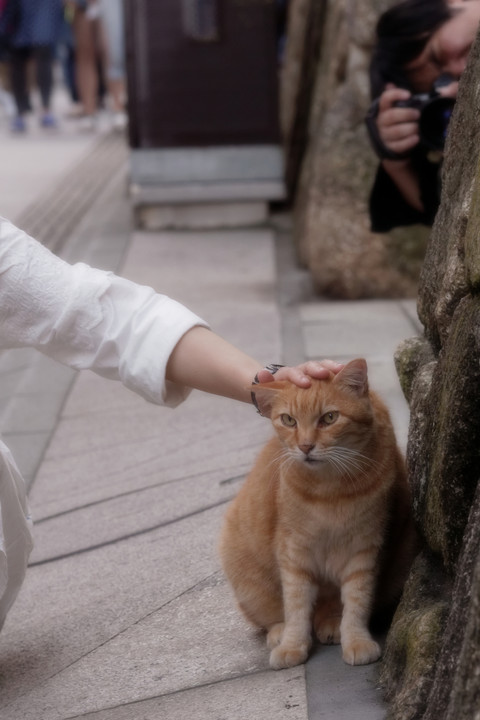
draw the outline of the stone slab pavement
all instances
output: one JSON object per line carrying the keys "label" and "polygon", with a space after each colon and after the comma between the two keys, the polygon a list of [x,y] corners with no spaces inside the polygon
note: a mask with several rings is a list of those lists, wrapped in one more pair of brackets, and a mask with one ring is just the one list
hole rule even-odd
{"label": "stone slab pavement", "polygon": [[[26,582],[0,637],[0,715],[3,720],[156,720],[205,719],[378,720],[385,715],[377,680],[378,665],[351,669],[341,661],[339,648],[316,649],[306,665],[277,673],[269,670],[267,648],[239,616],[219,566],[216,545],[226,504],[234,495],[271,429],[250,407],[194,392],[175,412],[148,404],[121,386],[88,372],[64,378],[65,368],[14,354],[4,360],[14,375],[24,361],[30,392],[14,391],[2,420],[20,465],[31,463],[30,501],[36,524],[36,544]],[[131,232],[122,173],[107,184],[64,247],[67,256],[120,270],[123,275],[172,295],[208,319],[215,330],[263,362],[300,360],[305,357],[368,358],[373,383],[389,402],[403,444],[408,416],[390,358],[397,342],[419,332],[413,302],[330,303],[310,295],[308,276],[291,262],[288,245],[288,219],[273,227],[211,232]],[[28,459],[36,430],[47,438],[33,462]],[[49,179],[52,188],[65,169],[75,172],[76,151],[74,147],[68,163]],[[35,201],[35,190],[25,191],[24,203]],[[0,373],[0,396],[10,376]],[[50,145],[51,156],[62,148]],[[0,172],[0,191],[6,181]],[[17,190],[22,192],[20,171]]]}

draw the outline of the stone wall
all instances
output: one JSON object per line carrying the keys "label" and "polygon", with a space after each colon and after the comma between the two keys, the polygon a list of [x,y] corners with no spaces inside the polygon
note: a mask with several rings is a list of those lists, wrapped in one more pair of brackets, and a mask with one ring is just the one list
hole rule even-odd
{"label": "stone wall", "polygon": [[366,135],[364,119],[369,103],[368,68],[376,21],[381,11],[392,4],[392,0],[291,0],[286,60],[282,75],[281,112],[287,163],[287,180],[294,208],[294,233],[299,262],[310,269],[318,293],[340,298],[391,297],[415,295],[428,232],[419,226],[386,234],[371,234],[368,212],[368,197],[378,163]]}
{"label": "stone wall", "polygon": [[449,135],[444,163],[442,199],[422,269],[419,292],[419,314],[425,329],[425,337],[406,341],[397,354],[397,368],[411,408],[411,418],[407,458],[414,499],[415,514],[424,539],[424,549],[415,564],[388,637],[382,675],[391,705],[390,717],[396,720],[478,720],[480,716],[480,261],[480,45],[478,38],[462,81]]}

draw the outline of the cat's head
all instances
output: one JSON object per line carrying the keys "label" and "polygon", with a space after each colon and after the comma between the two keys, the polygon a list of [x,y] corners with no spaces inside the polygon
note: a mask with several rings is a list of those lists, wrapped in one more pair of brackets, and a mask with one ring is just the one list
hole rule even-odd
{"label": "cat's head", "polygon": [[324,380],[313,379],[310,388],[300,388],[289,382],[273,382],[261,384],[255,388],[255,394],[260,393],[264,412],[270,419],[290,458],[314,470],[328,467],[340,471],[353,463],[355,457],[359,458],[365,451],[372,439],[374,416],[368,389],[367,366],[365,359],[357,359],[350,362],[335,376],[332,372],[329,378]]}

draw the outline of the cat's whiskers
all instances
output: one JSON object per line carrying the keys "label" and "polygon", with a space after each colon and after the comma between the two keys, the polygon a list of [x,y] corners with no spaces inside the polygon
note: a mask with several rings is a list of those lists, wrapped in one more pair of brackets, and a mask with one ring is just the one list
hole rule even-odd
{"label": "cat's whiskers", "polygon": [[360,477],[368,477],[369,472],[376,463],[370,458],[364,455],[359,451],[341,446],[335,446],[327,449],[324,454],[324,458],[340,473],[346,476],[353,488],[357,485]]}
{"label": "cat's whiskers", "polygon": [[282,447],[272,458],[272,460],[268,463],[267,467],[269,468],[274,465],[278,465],[280,467],[284,462],[290,458],[290,453],[288,448]]}
{"label": "cat's whiskers", "polygon": [[299,456],[294,453],[286,449],[284,463],[282,470],[283,469],[285,473],[288,473],[290,469],[293,465],[299,461]]}
{"label": "cat's whiskers", "polygon": [[266,467],[270,468],[274,465],[274,470],[271,474],[270,481],[271,484],[276,484],[279,478],[280,472],[288,474],[291,465],[295,462],[295,458],[291,454],[290,450],[285,447],[281,447]]}
{"label": "cat's whiskers", "polygon": [[335,469],[340,474],[346,476],[353,486],[355,486],[355,476],[352,470],[351,462],[350,464],[343,458],[333,453],[329,453],[328,457],[328,461]]}
{"label": "cat's whiskers", "polygon": [[380,468],[380,463],[372,458],[365,455],[358,450],[342,446],[331,447],[331,451],[346,461],[361,472],[365,473],[375,467]]}
{"label": "cat's whiskers", "polygon": [[355,456],[356,459],[361,460],[365,464],[373,466],[377,466],[377,468],[381,468],[381,463],[373,458],[364,454],[359,450],[351,448],[344,446],[337,446],[339,450],[340,450],[346,454],[351,454],[349,455]]}

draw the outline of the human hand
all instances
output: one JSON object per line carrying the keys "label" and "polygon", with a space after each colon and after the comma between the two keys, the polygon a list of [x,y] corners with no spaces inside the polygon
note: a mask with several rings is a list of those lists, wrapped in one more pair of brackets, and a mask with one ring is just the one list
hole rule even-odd
{"label": "human hand", "polygon": [[335,375],[345,366],[332,360],[324,360],[322,361],[308,361],[297,366],[285,366],[278,369],[274,375],[265,368],[258,372],[257,375],[259,382],[269,382],[275,380],[289,381],[300,387],[309,387],[311,384],[311,378],[322,379],[326,379],[332,371]]}
{"label": "human hand", "polygon": [[420,117],[420,112],[417,108],[399,107],[395,103],[408,100],[412,95],[409,91],[389,83],[379,99],[376,122],[380,139],[384,146],[390,151],[401,155],[414,148],[420,141],[418,122]]}
{"label": "human hand", "polygon": [[[311,384],[311,378],[321,379],[325,379],[329,377],[331,373],[337,374],[345,365],[329,360],[322,361],[309,361],[293,367],[285,366],[281,367],[273,374],[266,368],[259,371],[256,376],[259,383],[268,383],[274,381],[289,381],[302,388],[308,388]],[[268,418],[270,414],[270,398],[261,392],[257,395],[255,391],[255,384],[252,384],[252,400],[260,415]]]}
{"label": "human hand", "polygon": [[447,85],[443,85],[436,88],[436,92],[443,97],[450,98],[456,98],[458,93],[459,81],[455,80]]}

